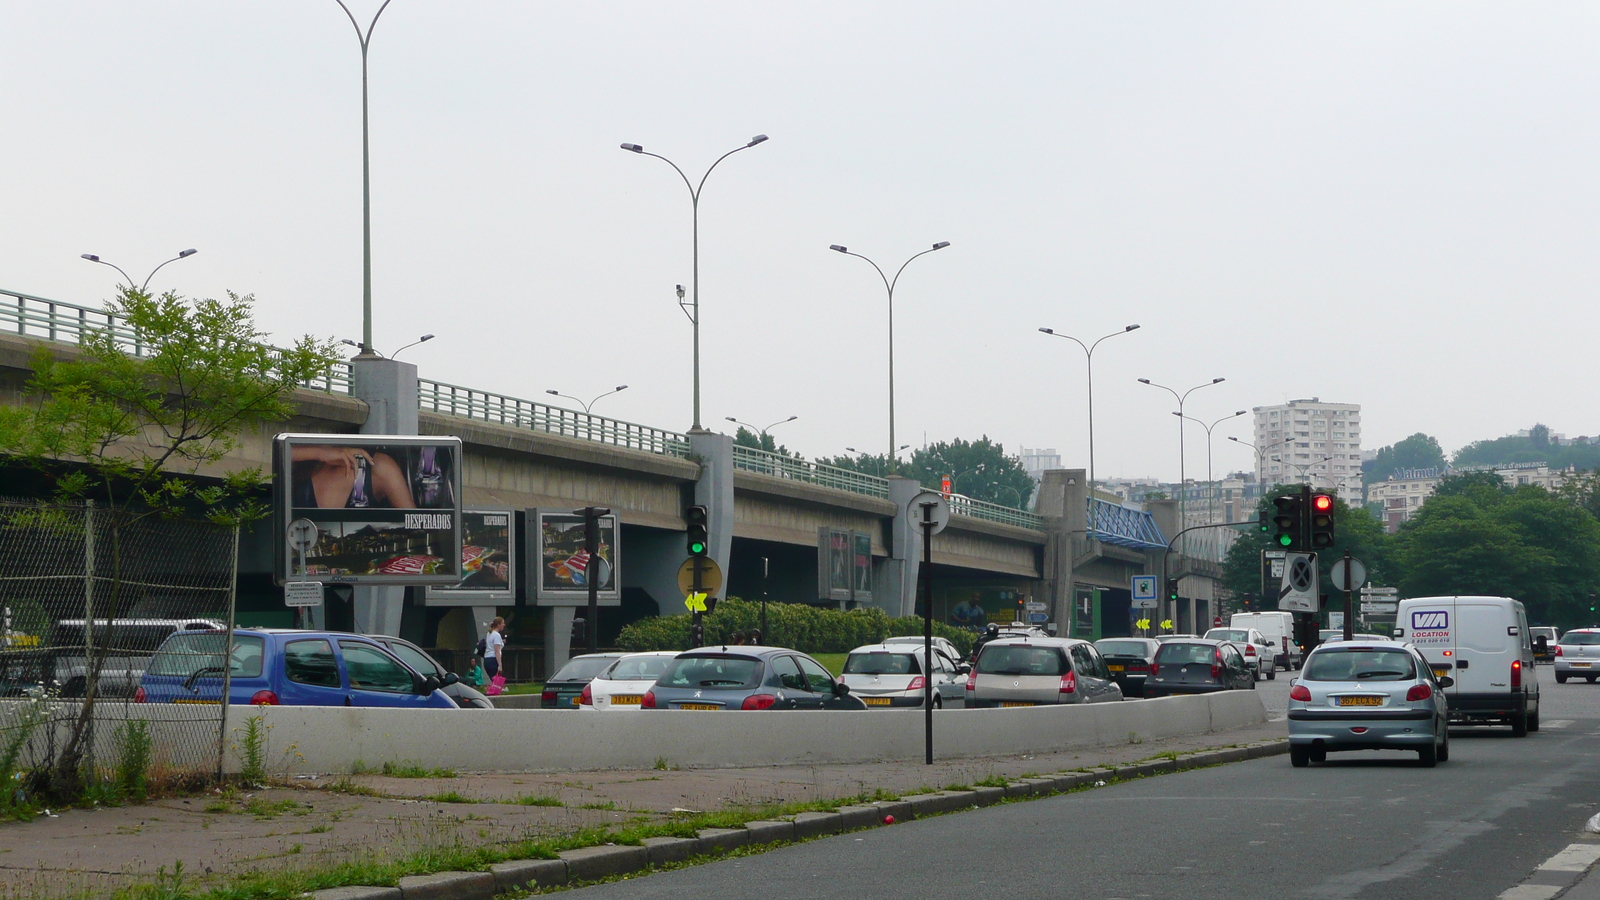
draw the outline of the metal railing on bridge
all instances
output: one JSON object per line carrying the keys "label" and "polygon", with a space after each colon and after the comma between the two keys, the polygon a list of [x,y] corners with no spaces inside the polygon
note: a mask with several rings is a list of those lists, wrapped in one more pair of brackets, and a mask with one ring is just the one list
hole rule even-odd
{"label": "metal railing on bridge", "polygon": [[1045,519],[1037,514],[958,494],[949,494],[947,500],[953,515],[961,515],[1039,531],[1045,530]]}
{"label": "metal railing on bridge", "polygon": [[888,495],[888,481],[883,478],[736,444],[733,448],[733,459],[735,468],[770,476],[804,482],[834,489],[886,499]]}
{"label": "metal railing on bridge", "polygon": [[420,408],[444,414],[539,431],[681,458],[689,455],[690,449],[687,437],[683,434],[536,402],[425,379],[418,379]]}

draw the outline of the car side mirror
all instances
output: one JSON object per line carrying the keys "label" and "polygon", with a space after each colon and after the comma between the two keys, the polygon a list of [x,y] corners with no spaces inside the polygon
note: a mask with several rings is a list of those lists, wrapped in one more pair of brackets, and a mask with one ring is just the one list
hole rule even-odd
{"label": "car side mirror", "polygon": [[1443,689],[1447,689],[1453,686],[1455,682],[1453,678],[1449,676],[1442,676],[1437,679],[1439,686]]}
{"label": "car side mirror", "polygon": [[844,697],[850,693],[850,686],[841,681],[834,682],[833,693],[835,697]]}
{"label": "car side mirror", "polygon": [[453,672],[447,672],[440,681],[441,686],[447,686],[459,683],[460,682],[460,678],[458,674]]}
{"label": "car side mirror", "polygon": [[436,676],[432,675],[418,677],[416,693],[420,695],[425,695],[430,694],[441,687],[440,679]]}
{"label": "car side mirror", "polygon": [[972,666],[968,664],[964,663],[957,666],[955,671],[960,675],[968,675],[972,670]]}

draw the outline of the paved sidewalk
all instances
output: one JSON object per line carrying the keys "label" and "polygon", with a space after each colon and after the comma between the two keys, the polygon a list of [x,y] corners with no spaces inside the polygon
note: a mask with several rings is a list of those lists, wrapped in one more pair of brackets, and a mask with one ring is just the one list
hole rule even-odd
{"label": "paved sidewalk", "polygon": [[658,823],[686,810],[706,812],[787,802],[823,801],[882,791],[898,794],[969,784],[996,776],[1015,777],[1090,767],[1125,765],[1154,757],[1283,738],[1284,722],[1276,721],[1229,732],[1070,752],[988,758],[841,765],[689,770],[615,770],[560,773],[460,773],[457,777],[413,779],[374,775],[298,777],[280,785],[230,798],[215,794],[114,809],[70,810],[31,822],[0,824],[0,900],[108,895],[118,887],[150,881],[181,863],[190,886],[258,869],[318,866],[381,855],[394,856],[455,844],[477,845],[559,836],[602,823]]}

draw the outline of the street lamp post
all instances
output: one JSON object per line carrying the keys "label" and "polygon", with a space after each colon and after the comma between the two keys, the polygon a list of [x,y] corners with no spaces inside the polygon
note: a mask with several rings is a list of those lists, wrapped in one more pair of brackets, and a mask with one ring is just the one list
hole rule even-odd
{"label": "street lamp post", "polygon": [[336,0],[346,14],[356,32],[360,46],[362,67],[362,140],[363,184],[363,336],[360,356],[373,357],[371,260],[369,123],[368,94],[368,52],[371,36],[379,18],[391,0],[385,0],[371,20],[365,34],[343,0]]}
{"label": "street lamp post", "polygon": [[546,390],[547,394],[573,400],[583,406],[584,410],[586,414],[592,414],[592,407],[598,400],[627,389],[629,385],[620,385],[609,391],[605,392],[586,402],[579,398],[551,389]]}
{"label": "street lamp post", "polygon": [[798,415],[792,415],[786,418],[760,428],[730,416],[724,417],[728,421],[733,422],[746,428],[757,434],[761,449],[766,450],[765,445],[768,431],[776,426],[797,420]]}
{"label": "street lamp post", "polygon": [[1180,525],[1187,528],[1186,511],[1186,465],[1183,421],[1181,417],[1187,396],[1198,389],[1223,382],[1225,377],[1217,377],[1208,382],[1197,385],[1186,390],[1181,394],[1173,388],[1155,383],[1145,378],[1137,379],[1141,383],[1166,390],[1174,396],[1179,406],[1178,413],[1180,417],[1180,472],[1179,495]]}
{"label": "street lamp post", "polygon": [[[693,257],[692,284],[693,292],[691,321],[693,328],[693,420],[692,431],[701,432],[700,371],[700,332],[698,264],[698,202],[706,180],[719,163],[732,154],[757,145],[769,139],[766,134],[757,134],[747,144],[724,153],[708,168],[696,187],[679,166],[664,156],[645,151],[641,144],[621,143],[621,149],[660,159],[672,167],[683,179],[690,192],[692,208],[692,225]],[[679,285],[678,296],[681,304],[683,297],[682,289]]]}
{"label": "street lamp post", "polygon": [[1207,470],[1208,492],[1207,524],[1212,524],[1214,520],[1215,499],[1215,487],[1212,470],[1212,430],[1217,424],[1246,414],[1247,410],[1242,410],[1220,418],[1207,425],[1204,421],[1175,412],[1173,414],[1202,425],[1206,432],[1207,438]]}
{"label": "street lamp post", "polygon": [[897,462],[897,455],[895,439],[893,301],[894,292],[898,279],[910,262],[923,255],[948,247],[951,242],[941,241],[932,245],[930,249],[914,254],[905,261],[897,271],[893,279],[888,278],[883,270],[876,262],[861,254],[849,251],[846,246],[835,244],[828,249],[865,260],[877,271],[884,283],[888,294],[888,385],[889,389],[888,444],[891,450],[889,457],[890,473],[894,472]]}
{"label": "street lamp post", "polygon": [[1128,333],[1139,328],[1138,324],[1127,325],[1123,330],[1106,335],[1096,340],[1090,345],[1085,346],[1083,341],[1069,335],[1062,334],[1046,327],[1037,328],[1039,332],[1067,339],[1076,343],[1086,352],[1088,430],[1089,452],[1089,495],[1092,500],[1095,483],[1094,425],[1092,376],[1092,354],[1099,343],[1109,338]]}
{"label": "street lamp post", "polygon": [[[156,266],[150,273],[139,288],[140,293],[146,292],[149,283],[155,273],[160,269],[171,262],[186,258],[197,253],[196,249],[192,248],[180,251],[178,255]],[[101,259],[98,255],[85,253],[81,254],[81,258],[96,263],[109,266],[117,270],[127,280],[129,288],[133,288],[133,279],[123,270],[114,264]]]}
{"label": "street lamp post", "polygon": [[[912,445],[906,444],[896,448],[895,455],[897,459],[898,453],[910,448]],[[844,448],[849,452],[859,454],[863,452],[856,448],[848,446]],[[881,464],[879,470],[879,476],[882,477],[884,473]]]}
{"label": "street lamp post", "polygon": [[1257,460],[1257,470],[1258,495],[1264,491],[1264,473],[1263,453],[1267,450],[1290,441],[1290,439],[1284,439],[1259,447],[1257,445],[1234,436],[1229,436],[1228,440],[1250,447],[1255,453]]}
{"label": "street lamp post", "polygon": [[1313,484],[1308,474],[1308,470],[1316,465],[1332,460],[1334,456],[1326,456],[1319,460],[1302,465],[1293,463],[1279,457],[1272,457],[1273,461],[1281,462],[1299,470],[1303,481],[1308,484]]}

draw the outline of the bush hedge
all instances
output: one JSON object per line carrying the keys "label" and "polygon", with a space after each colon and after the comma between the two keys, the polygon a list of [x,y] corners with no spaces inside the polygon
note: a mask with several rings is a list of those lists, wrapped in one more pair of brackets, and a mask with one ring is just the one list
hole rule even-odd
{"label": "bush hedge", "polygon": [[[860,608],[848,611],[797,603],[768,602],[768,632],[761,638],[764,645],[790,648],[807,653],[841,653],[894,636],[923,634],[924,620],[916,616],[892,618],[876,608]],[[623,627],[616,644],[622,649],[632,652],[691,649],[692,614],[645,618]],[[718,602],[714,613],[703,616],[705,643],[709,645],[727,641],[733,631],[747,632],[760,628],[760,604],[731,597]],[[933,634],[950,639],[962,654],[968,654],[976,634],[934,621]]]}

